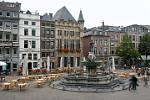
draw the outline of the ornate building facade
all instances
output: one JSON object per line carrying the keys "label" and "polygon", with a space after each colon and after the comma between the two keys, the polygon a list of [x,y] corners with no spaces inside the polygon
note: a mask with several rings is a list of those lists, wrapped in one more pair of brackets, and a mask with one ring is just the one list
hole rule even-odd
{"label": "ornate building facade", "polygon": [[55,58],[56,63],[55,67],[69,67],[67,66],[74,67],[78,67],[80,66],[80,62],[82,58],[82,46],[81,37],[83,36],[84,26],[84,21],[82,13],[82,11],[81,10],[79,16],[78,21],[76,21],[65,6],[58,10],[54,16],[53,20],[55,21],[55,27],[56,45],[56,60]]}

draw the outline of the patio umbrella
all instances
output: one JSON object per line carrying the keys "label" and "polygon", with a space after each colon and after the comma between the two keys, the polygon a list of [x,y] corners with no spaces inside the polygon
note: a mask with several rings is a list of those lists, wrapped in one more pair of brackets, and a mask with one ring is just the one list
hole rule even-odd
{"label": "patio umbrella", "polygon": [[50,71],[50,57],[48,55],[47,60],[47,71]]}

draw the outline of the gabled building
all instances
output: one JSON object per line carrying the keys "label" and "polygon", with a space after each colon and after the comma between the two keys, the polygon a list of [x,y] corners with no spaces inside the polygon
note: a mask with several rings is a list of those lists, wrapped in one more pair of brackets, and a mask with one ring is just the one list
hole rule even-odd
{"label": "gabled building", "polygon": [[68,10],[65,6],[63,7],[57,11],[53,18],[53,19],[55,22],[55,26],[56,50],[57,50],[56,55],[56,60],[55,58],[56,63],[55,67],[69,67],[67,66],[74,67],[78,67],[80,66],[80,62],[82,58],[82,53],[81,49],[82,49],[81,37],[83,36],[84,26],[84,21],[82,13],[82,11],[80,11],[79,17],[77,21],[75,19]]}
{"label": "gabled building", "polygon": [[19,33],[18,35],[19,31],[19,13],[21,5],[21,3],[15,2],[17,3],[6,2],[2,1],[1,3],[0,1],[0,61],[6,62],[7,64],[7,65],[6,69],[2,69],[2,66],[0,66],[0,74],[2,70],[6,70],[8,72],[16,72],[19,65],[18,66],[19,60],[18,61],[19,57]]}

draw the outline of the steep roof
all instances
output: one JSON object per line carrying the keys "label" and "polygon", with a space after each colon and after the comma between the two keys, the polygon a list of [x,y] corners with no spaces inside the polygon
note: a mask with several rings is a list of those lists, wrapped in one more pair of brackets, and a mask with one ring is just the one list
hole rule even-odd
{"label": "steep roof", "polygon": [[150,25],[142,25],[145,27],[150,31]]}
{"label": "steep roof", "polygon": [[58,20],[58,21],[63,19],[65,21],[71,21],[69,20],[76,22],[76,20],[74,18],[65,6],[63,7],[56,12],[54,16],[53,20]]}
{"label": "steep roof", "polygon": [[42,17],[41,15],[41,20],[45,20],[48,21],[52,20],[52,14],[50,12],[49,16],[46,12]]}
{"label": "steep roof", "polygon": [[80,10],[79,17],[78,16],[78,21],[83,21],[84,23],[83,13],[82,15],[82,10]]}

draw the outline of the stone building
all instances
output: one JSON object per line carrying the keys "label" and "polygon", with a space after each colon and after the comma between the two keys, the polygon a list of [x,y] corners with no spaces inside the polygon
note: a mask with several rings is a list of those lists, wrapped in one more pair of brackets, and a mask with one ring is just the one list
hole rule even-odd
{"label": "stone building", "polygon": [[[31,69],[35,69],[41,66],[38,66],[38,62],[40,58],[40,16],[37,12],[33,13],[29,11],[23,12],[22,10],[19,15],[20,15],[19,26],[19,55],[20,66],[27,67],[28,71],[31,71]],[[27,57],[26,60],[26,62],[23,60],[25,60],[25,56]],[[24,63],[26,63],[26,64],[25,66]]]}
{"label": "stone building", "polygon": [[[88,56],[88,52],[92,51],[96,57],[96,58],[100,60],[101,59],[107,59],[110,55],[110,36],[109,36],[102,32],[102,30],[97,28],[93,28],[89,30],[87,30],[87,31],[82,39],[83,45],[83,56],[86,57]],[[91,42],[93,46],[91,47],[90,48]]]}
{"label": "stone building", "polygon": [[110,59],[113,61],[113,65],[115,64],[119,64],[118,60],[119,58],[117,55],[117,48],[119,45],[121,41],[123,34],[124,36],[124,31],[123,33],[120,26],[112,26],[104,25],[104,22],[102,22],[102,25],[98,27],[94,27],[86,30],[86,31],[84,35],[82,40],[83,44],[83,56],[86,57],[87,57],[88,53],[91,50],[86,48],[90,48],[89,45],[92,41],[93,45],[93,48],[92,48],[95,55],[98,61],[99,60],[107,60],[108,63]]}
{"label": "stone building", "polygon": [[54,16],[53,20],[55,21],[55,26],[56,50],[56,60],[55,58],[56,63],[55,67],[68,67],[68,66],[72,67],[76,67],[80,66],[80,62],[82,59],[82,54],[81,47],[82,49],[81,37],[83,36],[84,26],[84,21],[82,11],[80,11],[79,17],[77,21],[74,18],[65,6],[58,10]]}
{"label": "stone building", "polygon": [[130,25],[122,28],[122,30],[123,32],[128,34],[131,39],[132,42],[135,48],[138,49],[138,46],[140,42],[141,37],[145,34],[143,33],[148,33],[149,31],[149,30],[146,26],[142,25],[132,24],[134,25]]}
{"label": "stone building", "polygon": [[42,16],[41,17],[41,22],[39,23],[41,23],[40,27],[41,31],[40,35],[41,37],[40,41],[41,40],[40,44],[41,46],[41,52],[42,66],[45,67],[46,67],[47,59],[48,56],[50,59],[50,69],[53,69],[54,68],[55,60],[56,53],[55,52],[55,21],[54,23],[52,13],[48,14],[47,13]]}
{"label": "stone building", "polygon": [[[19,13],[21,5],[21,3],[15,2],[17,3],[6,2],[2,1],[1,3],[0,1],[0,61],[3,61],[7,63],[7,66],[6,70],[10,72],[16,72],[17,70],[19,59],[19,34],[18,36],[19,30]],[[2,69],[0,66],[0,73]]]}

